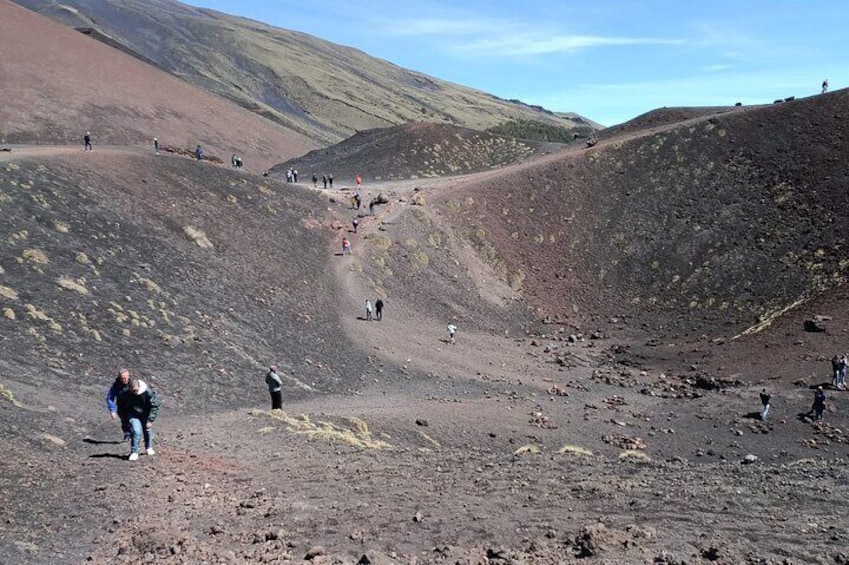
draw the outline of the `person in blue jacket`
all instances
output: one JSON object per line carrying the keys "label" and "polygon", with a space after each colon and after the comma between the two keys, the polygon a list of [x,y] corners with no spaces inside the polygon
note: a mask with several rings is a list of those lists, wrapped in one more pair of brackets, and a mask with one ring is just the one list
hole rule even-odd
{"label": "person in blue jacket", "polygon": [[[117,399],[120,394],[128,389],[130,378],[130,371],[126,368],[120,368],[118,376],[108,389],[105,397],[107,408],[113,420],[118,420],[118,414]],[[127,441],[131,439],[131,430],[122,423],[123,437],[123,441]]]}

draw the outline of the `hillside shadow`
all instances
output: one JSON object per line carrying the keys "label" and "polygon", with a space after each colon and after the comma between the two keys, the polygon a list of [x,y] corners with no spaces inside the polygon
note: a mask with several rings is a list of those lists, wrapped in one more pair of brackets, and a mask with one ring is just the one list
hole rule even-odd
{"label": "hillside shadow", "polygon": [[100,440],[86,437],[82,441],[89,444],[98,445],[117,445],[125,442],[121,440]]}
{"label": "hillside shadow", "polygon": [[92,454],[87,457],[99,459],[103,458],[122,459],[126,459],[126,455],[122,455],[113,453],[99,453],[95,454]]}
{"label": "hillside shadow", "polygon": [[743,415],[743,418],[748,419],[756,420],[760,421],[761,419],[761,412],[759,411],[753,411]]}

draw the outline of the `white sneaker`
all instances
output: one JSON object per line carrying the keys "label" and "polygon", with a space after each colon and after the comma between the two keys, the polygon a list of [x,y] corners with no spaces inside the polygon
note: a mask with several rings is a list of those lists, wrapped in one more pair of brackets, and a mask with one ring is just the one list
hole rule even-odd
{"label": "white sneaker", "polygon": [[156,451],[152,448],[147,448],[146,450],[146,454],[149,456],[151,456],[155,455]]}
{"label": "white sneaker", "polygon": [[128,458],[129,461],[134,461],[138,460],[139,456],[139,454],[134,452],[135,453],[131,453]]}

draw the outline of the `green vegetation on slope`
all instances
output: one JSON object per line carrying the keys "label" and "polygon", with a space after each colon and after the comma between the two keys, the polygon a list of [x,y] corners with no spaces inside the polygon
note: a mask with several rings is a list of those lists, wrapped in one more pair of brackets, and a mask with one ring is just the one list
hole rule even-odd
{"label": "green vegetation on slope", "polygon": [[505,122],[489,128],[485,131],[491,134],[529,140],[560,143],[569,143],[576,139],[589,137],[595,130],[589,126],[568,128],[552,124],[531,120],[518,119]]}

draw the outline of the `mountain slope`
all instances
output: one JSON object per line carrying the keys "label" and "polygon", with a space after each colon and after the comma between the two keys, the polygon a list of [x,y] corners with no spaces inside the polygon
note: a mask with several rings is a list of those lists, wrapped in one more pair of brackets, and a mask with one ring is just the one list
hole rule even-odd
{"label": "mountain slope", "polygon": [[107,144],[130,144],[151,146],[154,135],[165,145],[191,149],[201,143],[209,155],[216,155],[226,161],[234,153],[242,154],[247,168],[259,172],[282,158],[298,156],[315,147],[310,141],[296,133],[86,36],[5,0],[0,0],[0,49],[4,62],[0,69],[0,143],[82,143],[82,134],[91,130],[95,147]]}
{"label": "mountain slope", "polygon": [[95,28],[172,73],[298,131],[324,144],[335,143],[358,131],[422,120],[448,123],[481,130],[511,119],[529,119],[568,127],[594,125],[576,115],[557,114],[519,103],[503,100],[488,94],[401,68],[352,48],[344,47],[301,33],[272,27],[261,23],[208,10],[191,7],[172,0],[14,0],[20,4],[77,27]]}
{"label": "mountain slope", "polygon": [[836,117],[849,114],[849,91],[838,92],[782,104],[717,114],[640,133],[612,137],[589,149],[575,149],[515,168],[439,199],[450,224],[461,227],[478,251],[546,315],[587,323],[630,313],[650,331],[735,335],[846,281],[846,232],[840,228],[849,214],[849,199],[844,188],[849,176],[844,156],[849,152],[849,133]]}
{"label": "mountain slope", "polygon": [[464,174],[508,166],[545,151],[563,147],[559,144],[522,140],[444,124],[422,123],[410,123],[403,125],[360,132],[351,137],[330,147],[315,150],[303,156],[274,166],[269,172],[283,178],[290,167],[300,171],[304,179],[315,172],[319,178],[326,173],[331,173],[342,182],[349,182],[358,174],[368,181],[431,178]]}

